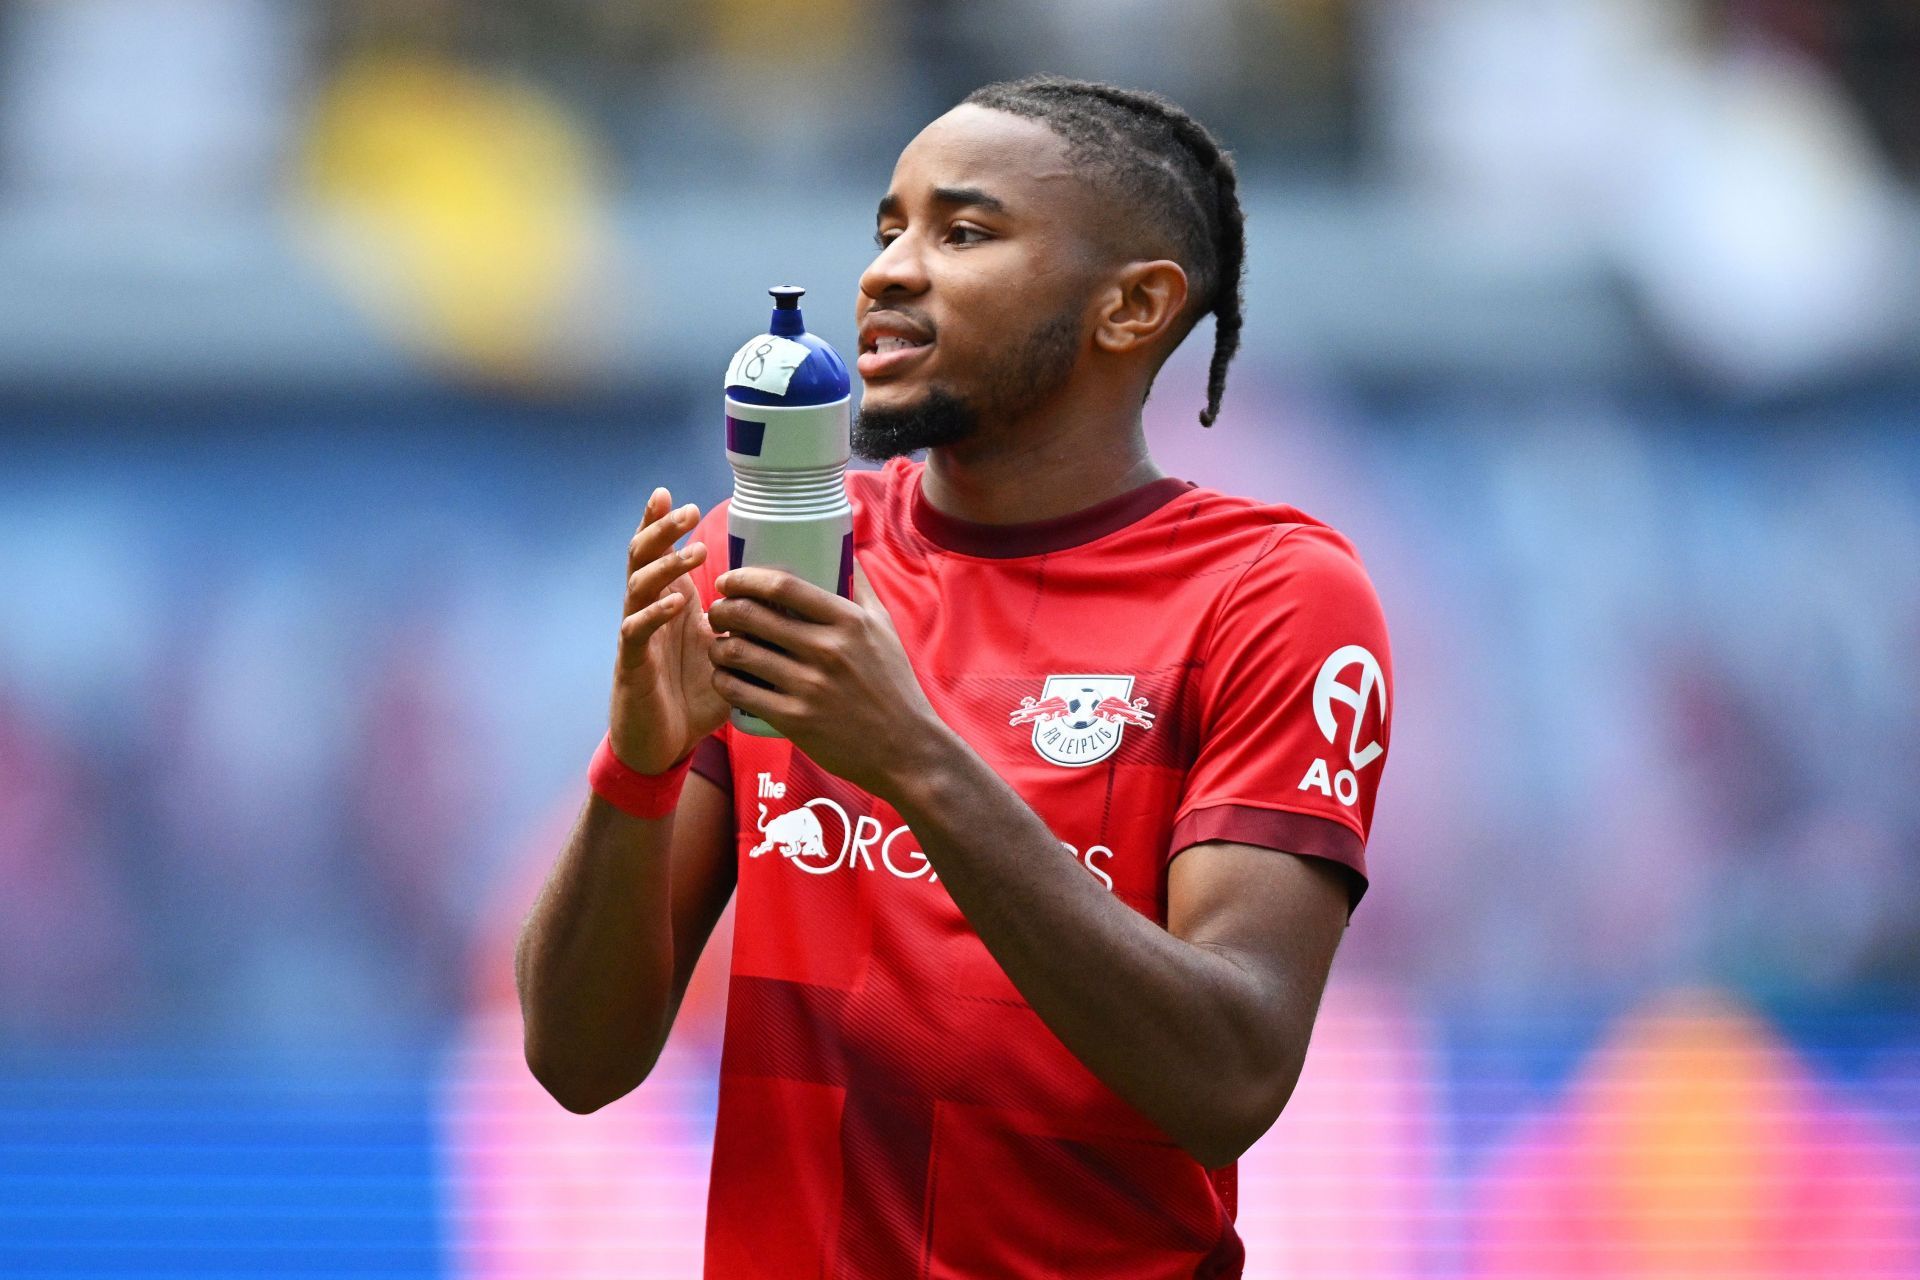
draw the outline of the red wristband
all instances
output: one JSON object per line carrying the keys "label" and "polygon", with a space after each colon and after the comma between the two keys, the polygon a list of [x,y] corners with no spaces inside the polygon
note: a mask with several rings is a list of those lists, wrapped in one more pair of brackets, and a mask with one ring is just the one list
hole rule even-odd
{"label": "red wristband", "polygon": [[591,789],[616,808],[636,818],[655,819],[667,816],[675,809],[694,752],[690,751],[661,774],[651,775],[635,771],[618,759],[613,750],[609,733],[601,742],[592,759],[588,776]]}

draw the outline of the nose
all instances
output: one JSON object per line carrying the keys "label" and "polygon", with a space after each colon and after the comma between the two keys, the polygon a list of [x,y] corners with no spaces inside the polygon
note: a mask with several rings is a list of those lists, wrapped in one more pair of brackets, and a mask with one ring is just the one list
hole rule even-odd
{"label": "nose", "polygon": [[878,301],[891,294],[917,295],[925,291],[928,285],[924,259],[918,247],[917,237],[908,229],[897,234],[876,256],[862,274],[859,281],[860,290],[869,299]]}

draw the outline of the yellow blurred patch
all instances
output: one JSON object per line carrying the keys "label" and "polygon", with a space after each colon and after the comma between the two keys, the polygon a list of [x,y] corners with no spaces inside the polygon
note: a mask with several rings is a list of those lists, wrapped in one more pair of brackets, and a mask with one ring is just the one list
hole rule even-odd
{"label": "yellow blurred patch", "polygon": [[594,162],[584,136],[558,105],[530,88],[424,56],[385,55],[352,61],[319,97],[302,159],[299,187],[317,216],[320,255],[341,282],[393,335],[458,371],[490,381],[543,382],[565,373],[602,240]]}

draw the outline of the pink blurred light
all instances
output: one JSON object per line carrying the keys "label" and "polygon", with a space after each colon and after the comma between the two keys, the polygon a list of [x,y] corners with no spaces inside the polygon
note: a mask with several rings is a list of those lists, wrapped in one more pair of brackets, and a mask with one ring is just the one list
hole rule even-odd
{"label": "pink blurred light", "polygon": [[1666,999],[1622,1021],[1582,1070],[1560,1106],[1522,1124],[1479,1188],[1473,1219],[1472,1274],[1482,1280],[1552,1277],[1651,1280],[1694,1276],[1876,1280],[1920,1273],[1920,1227],[1912,1151],[1818,1080],[1769,1026],[1722,995],[1683,994]]}

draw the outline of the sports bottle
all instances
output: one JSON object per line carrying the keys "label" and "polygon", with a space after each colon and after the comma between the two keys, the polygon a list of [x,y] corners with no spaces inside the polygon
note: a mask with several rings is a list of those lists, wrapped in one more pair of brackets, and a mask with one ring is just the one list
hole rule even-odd
{"label": "sports bottle", "polygon": [[[768,331],[743,344],[728,366],[725,389],[726,451],[735,479],[728,515],[728,566],[774,566],[850,599],[853,561],[852,514],[844,476],[850,456],[850,379],[844,362],[829,344],[805,330],[799,302],[805,290],[794,285],[770,288],[775,303]],[[740,730],[760,736],[781,737],[771,725],[736,708],[731,721]]]}

